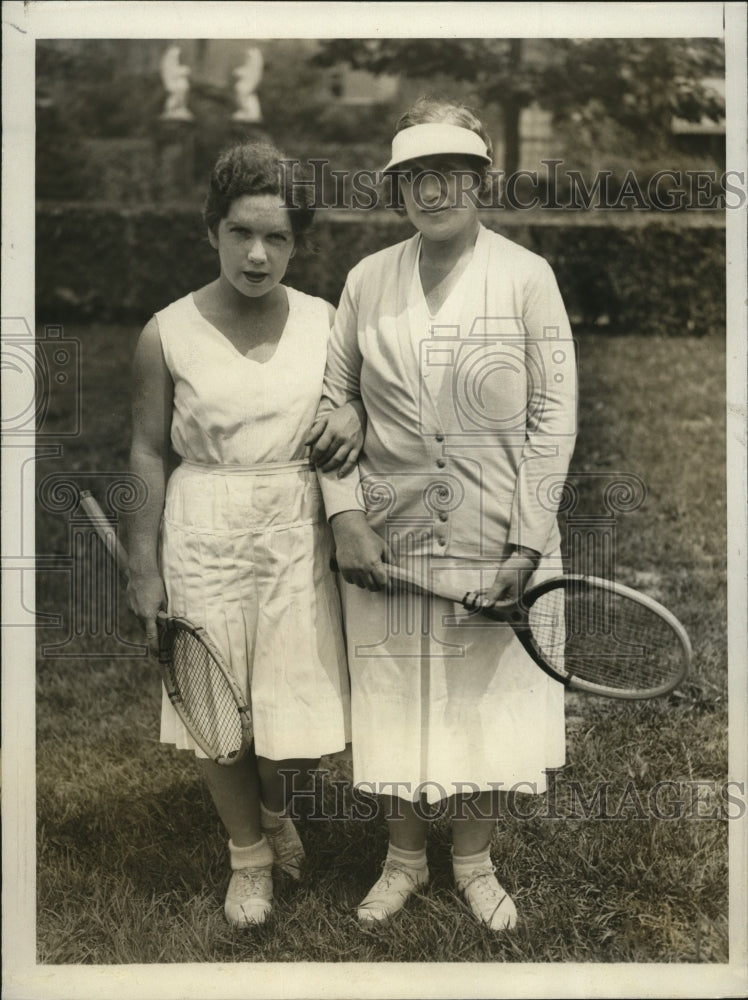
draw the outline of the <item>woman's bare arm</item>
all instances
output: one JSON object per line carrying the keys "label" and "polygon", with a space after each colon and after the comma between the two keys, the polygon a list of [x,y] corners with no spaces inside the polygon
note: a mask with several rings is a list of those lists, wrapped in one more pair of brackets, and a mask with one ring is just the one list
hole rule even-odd
{"label": "woman's bare arm", "polygon": [[170,432],[173,404],[173,382],[164,359],[157,323],[154,317],[143,329],[136,348],[133,369],[132,413],[133,429],[130,457],[130,471],[144,482],[146,499],[143,506],[128,516],[129,577],[128,598],[131,609],[138,616],[153,649],[156,635],[155,621],[158,610],[165,606],[165,594],[158,561],[158,543],[170,453]]}

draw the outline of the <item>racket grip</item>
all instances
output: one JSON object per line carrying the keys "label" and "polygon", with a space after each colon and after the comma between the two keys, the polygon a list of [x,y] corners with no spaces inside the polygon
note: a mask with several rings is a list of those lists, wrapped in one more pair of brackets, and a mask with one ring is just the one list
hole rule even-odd
{"label": "racket grip", "polygon": [[85,512],[103,543],[123,574],[128,575],[129,563],[126,550],[120,541],[107,517],[91,492],[86,490],[80,492],[79,507]]}

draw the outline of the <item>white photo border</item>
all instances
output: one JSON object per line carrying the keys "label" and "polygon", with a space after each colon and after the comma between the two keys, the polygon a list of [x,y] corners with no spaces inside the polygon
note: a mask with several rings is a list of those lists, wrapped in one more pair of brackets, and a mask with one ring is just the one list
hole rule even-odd
{"label": "white photo border", "polygon": [[[3,628],[3,932],[4,996],[9,1000],[66,1000],[94,998],[277,998],[308,997],[708,997],[745,995],[748,985],[747,837],[745,820],[730,822],[730,959],[728,965],[616,965],[564,963],[562,968],[531,964],[380,964],[340,963],[84,966],[37,966],[35,953],[34,636],[31,627]],[[26,3],[12,0],[3,3],[3,317],[23,317],[34,330],[34,133],[35,40],[53,38],[218,38],[435,37],[648,37],[725,36],[727,61],[727,168],[746,172],[746,6],[742,3],[261,3],[119,2],[56,2]],[[727,212],[728,263],[727,418],[730,717],[729,780],[746,782],[747,635],[746,528],[746,272],[746,206]],[[3,476],[3,538],[24,532],[24,551],[33,552],[33,525],[23,514],[20,478]],[[33,468],[34,441],[20,450],[3,448],[3,472]],[[3,622],[16,621],[16,612],[28,614],[22,592],[3,586]]]}

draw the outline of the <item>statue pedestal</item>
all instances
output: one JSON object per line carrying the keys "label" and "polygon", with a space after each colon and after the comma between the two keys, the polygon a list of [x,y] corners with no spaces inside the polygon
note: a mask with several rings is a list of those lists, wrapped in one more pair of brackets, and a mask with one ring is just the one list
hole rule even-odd
{"label": "statue pedestal", "polygon": [[250,95],[246,100],[244,106],[231,115],[233,121],[241,122],[254,123],[258,124],[262,122],[262,115],[259,100],[255,95]]}
{"label": "statue pedestal", "polygon": [[188,120],[160,119],[156,137],[156,154],[159,176],[159,188],[162,200],[180,200],[193,197],[195,190],[195,130],[193,124]]}

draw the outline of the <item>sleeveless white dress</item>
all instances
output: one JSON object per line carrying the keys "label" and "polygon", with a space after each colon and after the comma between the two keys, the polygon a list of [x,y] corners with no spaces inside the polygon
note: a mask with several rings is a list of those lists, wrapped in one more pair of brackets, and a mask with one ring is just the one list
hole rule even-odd
{"label": "sleeveless white dress", "polygon": [[[271,759],[312,758],[341,750],[350,739],[348,680],[337,587],[330,569],[331,539],[316,474],[305,457],[304,440],[312,424],[321,393],[329,331],[327,303],[287,287],[289,315],[273,357],[261,364],[243,355],[199,311],[191,294],[156,314],[165,360],[175,384],[171,442],[182,461],[168,481],[162,527],[161,558],[169,611],[205,626],[251,700],[257,754]],[[161,740],[205,756],[187,733],[164,692],[162,700]]]}

